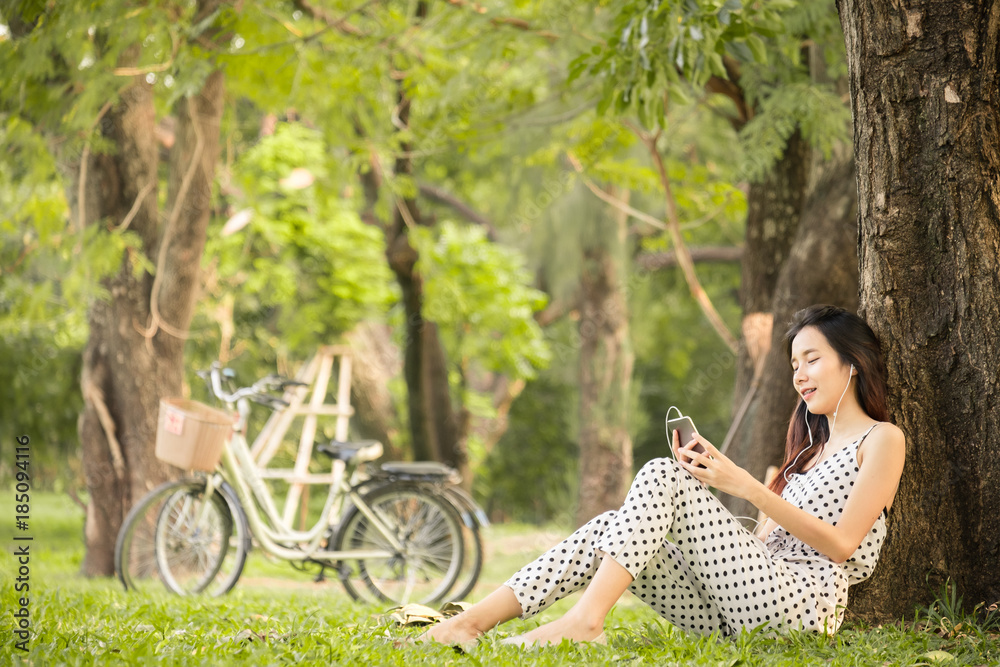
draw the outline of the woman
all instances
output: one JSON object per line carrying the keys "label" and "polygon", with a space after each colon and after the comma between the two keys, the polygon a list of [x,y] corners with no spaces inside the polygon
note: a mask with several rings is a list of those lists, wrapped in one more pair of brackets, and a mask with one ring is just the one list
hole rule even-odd
{"label": "woman", "polygon": [[[602,640],[604,619],[627,588],[677,627],[702,634],[718,631],[729,636],[761,625],[833,632],[840,626],[848,586],[870,576],[885,535],[885,519],[896,492],[904,461],[904,434],[887,420],[885,369],[876,335],[860,317],[833,306],[813,306],[797,313],[786,336],[794,386],[800,397],[787,433],[785,463],[769,487],[733,463],[700,435],[682,445],[674,433],[673,449],[676,459],[654,459],[640,470],[620,511],[599,515],[468,610],[430,629],[421,639],[462,644],[515,617],[527,618],[573,591],[586,587],[580,599],[564,616],[508,641],[523,644]],[[769,517],[756,536],[745,529],[706,487],[746,499]]]}

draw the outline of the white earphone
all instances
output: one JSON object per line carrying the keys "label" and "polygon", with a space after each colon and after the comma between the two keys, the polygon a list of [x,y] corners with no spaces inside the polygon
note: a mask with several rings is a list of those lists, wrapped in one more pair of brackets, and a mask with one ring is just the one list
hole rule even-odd
{"label": "white earphone", "polygon": [[[813,446],[813,438],[809,421],[809,410],[807,406],[805,419],[810,443],[808,447],[804,448],[794,459],[792,464],[786,468],[783,474],[786,483],[790,482],[787,471],[795,466],[799,458],[802,454]],[[848,382],[843,391],[833,414],[834,417],[827,440],[831,439],[834,431],[836,420],[840,405],[850,385],[851,379],[853,377],[855,368],[852,362],[850,368]]]}

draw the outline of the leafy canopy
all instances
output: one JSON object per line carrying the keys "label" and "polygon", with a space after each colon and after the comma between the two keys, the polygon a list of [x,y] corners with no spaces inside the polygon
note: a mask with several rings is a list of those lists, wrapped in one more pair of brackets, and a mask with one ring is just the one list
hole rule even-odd
{"label": "leafy canopy", "polygon": [[531,287],[533,277],[525,268],[525,260],[515,249],[488,241],[483,228],[464,226],[446,220],[435,230],[420,228],[410,230],[411,238],[419,254],[417,269],[424,280],[425,296],[424,316],[442,327],[448,355],[463,367],[473,361],[486,370],[507,374],[513,378],[532,379],[540,368],[547,366],[550,354],[543,332],[533,318],[534,312],[541,310],[548,303],[545,294]]}
{"label": "leafy canopy", "polygon": [[229,228],[215,223],[210,229],[205,255],[206,268],[212,277],[210,299],[202,304],[202,314],[210,317],[222,300],[232,299],[237,340],[260,341],[276,349],[301,357],[308,356],[317,345],[332,343],[361,319],[382,314],[397,297],[384,256],[384,240],[378,229],[364,224],[340,194],[327,166],[332,155],[319,132],[297,123],[280,123],[273,135],[264,137],[238,159],[233,170],[234,194],[229,208],[239,213],[229,221]]}

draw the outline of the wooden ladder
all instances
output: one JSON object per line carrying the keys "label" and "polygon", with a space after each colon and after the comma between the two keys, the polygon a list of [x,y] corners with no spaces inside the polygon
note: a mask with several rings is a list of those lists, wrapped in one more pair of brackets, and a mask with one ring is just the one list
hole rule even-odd
{"label": "wooden ladder", "polygon": [[[349,419],[355,413],[350,404],[351,377],[352,365],[349,348],[345,346],[323,346],[299,371],[295,379],[308,386],[290,387],[283,397],[289,404],[288,408],[273,413],[252,444],[251,453],[263,478],[285,480],[289,485],[282,518],[287,527],[291,527],[297,509],[301,508],[301,517],[304,521],[306,507],[302,500],[308,501],[308,485],[331,484],[335,481],[333,473],[313,474],[308,471],[316,436],[319,417],[336,417],[335,437],[336,441],[347,441],[349,434]],[[269,464],[277,452],[295,418],[305,416],[293,469],[268,468]],[[338,357],[335,404],[326,403],[331,378]]]}

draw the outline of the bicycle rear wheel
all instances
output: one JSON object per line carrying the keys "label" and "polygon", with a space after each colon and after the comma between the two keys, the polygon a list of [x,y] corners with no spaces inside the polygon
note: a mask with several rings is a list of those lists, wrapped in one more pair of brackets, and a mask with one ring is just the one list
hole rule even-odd
{"label": "bicycle rear wheel", "polygon": [[450,487],[446,487],[443,492],[444,497],[449,500],[462,519],[463,547],[463,562],[452,591],[447,596],[446,600],[464,600],[471,592],[477,584],[484,562],[484,552],[482,535],[480,525],[467,506],[464,499]]}
{"label": "bicycle rear wheel", "polygon": [[126,590],[144,592],[159,590],[161,585],[178,594],[204,593],[215,596],[224,594],[234,586],[242,572],[251,543],[249,529],[245,515],[232,490],[224,483],[206,502],[205,495],[206,480],[202,478],[188,478],[161,485],[146,496],[129,512],[118,535],[115,551],[115,571]]}
{"label": "bicycle rear wheel", "polygon": [[342,522],[335,539],[335,549],[339,551],[366,550],[383,550],[392,552],[391,557],[343,561],[339,567],[341,582],[354,599],[429,604],[441,601],[453,587],[461,571],[463,560],[463,535],[461,521],[448,501],[415,486],[386,485],[368,493],[361,498],[402,546],[396,550],[382,531],[357,507],[352,507]]}
{"label": "bicycle rear wheel", "polygon": [[375,480],[372,484],[381,484],[373,488],[393,487],[417,489],[448,502],[460,520],[463,538],[463,559],[453,587],[442,600],[447,601],[464,600],[476,586],[484,563],[484,551],[482,531],[482,524],[476,514],[482,511],[469,496],[459,489],[452,485],[443,486],[434,482],[416,481],[381,481]]}

